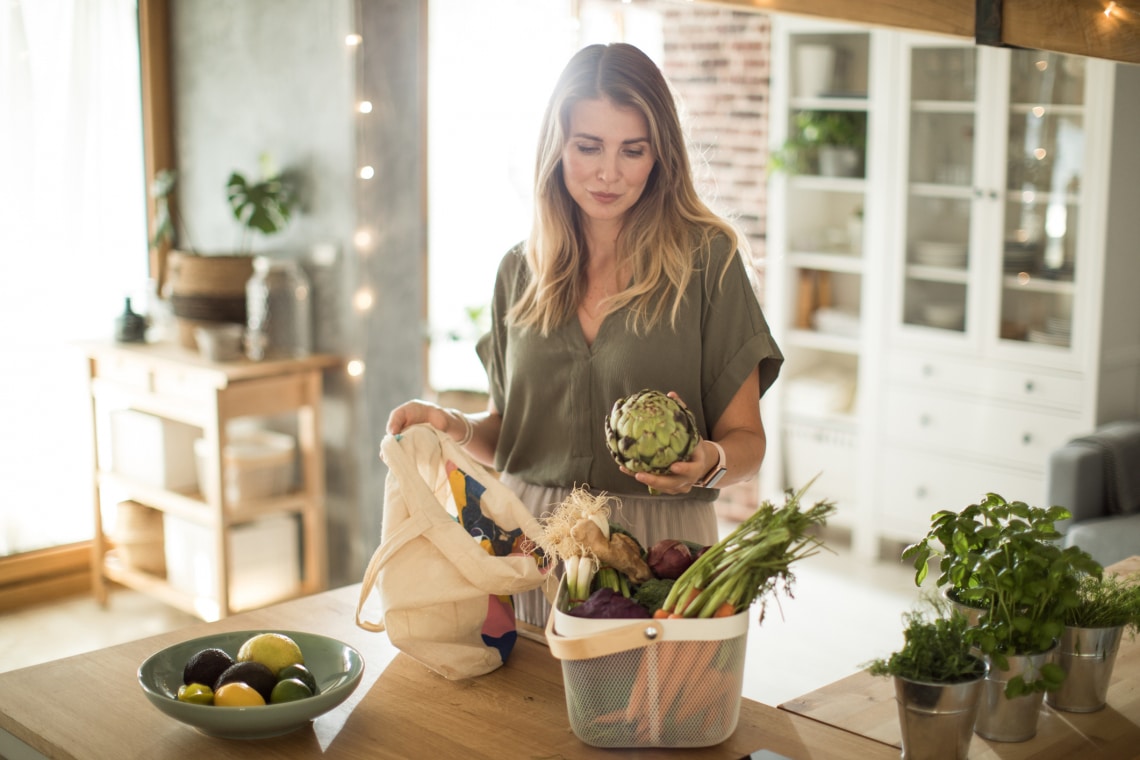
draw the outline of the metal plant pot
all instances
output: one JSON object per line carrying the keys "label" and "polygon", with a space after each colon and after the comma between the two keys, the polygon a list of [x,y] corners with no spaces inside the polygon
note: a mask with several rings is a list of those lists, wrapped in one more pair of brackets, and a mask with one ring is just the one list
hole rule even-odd
{"label": "metal plant pot", "polygon": [[896,676],[894,680],[901,732],[903,760],[963,760],[967,759],[984,682],[984,676],[963,683],[946,684],[919,682]]}
{"label": "metal plant pot", "polygon": [[987,657],[989,668],[985,681],[974,732],[984,738],[995,741],[1012,742],[1026,741],[1036,734],[1039,715],[1044,696],[1043,691],[1008,699],[1004,692],[1008,682],[1020,674],[1027,681],[1038,680],[1041,668],[1050,661],[1056,649],[1055,645],[1045,652],[1027,655],[1007,655],[1008,668],[1004,670],[997,668],[994,662]]}
{"label": "metal plant pot", "polygon": [[985,609],[967,604],[959,600],[955,595],[953,589],[949,588],[944,588],[942,592],[943,596],[952,608],[966,617],[969,627],[977,627],[981,617],[986,611]]}
{"label": "metal plant pot", "polygon": [[1103,628],[1065,627],[1057,651],[1057,664],[1067,673],[1061,688],[1046,695],[1046,702],[1055,709],[1072,712],[1093,712],[1105,707],[1108,688],[1124,626]]}

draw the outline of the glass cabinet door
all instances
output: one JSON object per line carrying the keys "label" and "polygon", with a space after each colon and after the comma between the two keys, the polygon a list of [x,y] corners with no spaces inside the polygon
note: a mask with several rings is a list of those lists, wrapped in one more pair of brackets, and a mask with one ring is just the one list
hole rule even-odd
{"label": "glass cabinet door", "polygon": [[970,251],[977,109],[975,100],[977,55],[974,47],[916,45],[909,50],[909,154],[907,164],[906,261],[903,282],[902,323],[953,333],[964,333],[970,328],[968,306]]}
{"label": "glass cabinet door", "polygon": [[1076,239],[1079,221],[1079,196],[1084,150],[1085,61],[1080,57],[1026,50],[1011,51],[1008,102],[1008,139],[1005,190],[1000,339],[1068,348],[1071,343],[1074,283],[1076,272]]}

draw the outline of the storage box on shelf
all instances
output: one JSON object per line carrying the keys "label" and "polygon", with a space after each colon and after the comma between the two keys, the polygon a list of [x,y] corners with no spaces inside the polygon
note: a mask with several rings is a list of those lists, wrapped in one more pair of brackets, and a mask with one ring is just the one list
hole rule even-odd
{"label": "storage box on shelf", "polygon": [[[100,603],[107,603],[107,579],[149,593],[176,607],[209,620],[229,615],[237,608],[325,589],[327,572],[323,455],[320,430],[322,371],[337,362],[333,357],[317,355],[300,358],[216,363],[176,344],[96,344],[84,346],[88,357],[93,426],[97,441],[112,438],[113,466],[100,464],[102,445],[95,446],[95,490],[96,531],[93,543],[94,592]],[[163,512],[166,576],[124,563],[112,554],[103,526],[103,499],[125,499]],[[244,432],[243,428],[260,418],[276,419],[283,415],[296,416],[296,439],[269,431]],[[258,579],[250,561],[280,574],[281,584]],[[174,440],[179,453],[171,463],[165,458]],[[267,545],[283,556],[267,558],[261,548]],[[288,524],[291,536],[273,532]]]}
{"label": "storage box on shelf", "polygon": [[[293,485],[295,450],[295,442],[292,436],[265,430],[250,430],[229,437],[223,452],[223,481],[224,503],[230,508],[249,502],[287,494]],[[207,439],[198,438],[194,443],[198,482],[207,501],[212,503],[219,499],[214,486],[218,480],[211,465],[211,444]]]}
{"label": "storage box on shelf", "polygon": [[193,464],[194,440],[202,433],[198,427],[133,409],[115,409],[110,412],[112,470],[118,474],[144,484],[177,492],[192,493],[198,488],[197,476]]}
{"label": "storage box on shelf", "polygon": [[[230,561],[228,588],[231,611],[239,611],[267,605],[298,594],[301,582],[299,531],[297,517],[291,514],[283,514],[229,527],[227,538]],[[209,527],[168,514],[165,518],[165,534],[164,551],[167,579],[171,586],[193,598],[196,609],[206,617],[217,616],[215,594],[218,578],[218,548]]]}

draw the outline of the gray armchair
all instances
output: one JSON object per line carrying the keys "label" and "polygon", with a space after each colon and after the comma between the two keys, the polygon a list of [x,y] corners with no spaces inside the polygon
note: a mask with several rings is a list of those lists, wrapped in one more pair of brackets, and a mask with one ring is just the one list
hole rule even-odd
{"label": "gray armchair", "polygon": [[1101,425],[1091,434],[1074,439],[1051,453],[1048,465],[1047,496],[1049,505],[1060,505],[1069,509],[1074,517],[1057,526],[1064,535],[1064,546],[1076,545],[1088,552],[1105,567],[1129,556],[1140,554],[1140,420],[1122,420]]}

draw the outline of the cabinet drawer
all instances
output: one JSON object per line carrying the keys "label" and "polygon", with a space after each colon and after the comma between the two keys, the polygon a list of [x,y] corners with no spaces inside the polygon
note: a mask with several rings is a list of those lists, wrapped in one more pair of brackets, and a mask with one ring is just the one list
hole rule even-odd
{"label": "cabinet drawer", "polygon": [[114,355],[116,356],[100,356],[95,359],[93,375],[97,378],[133,390],[146,392],[150,390],[150,366],[144,361],[140,361],[128,356]]}
{"label": "cabinet drawer", "polygon": [[962,358],[908,353],[895,353],[889,357],[888,374],[890,381],[934,389],[953,390],[1010,401],[1038,404],[1055,408],[1079,410],[1083,385],[1080,376],[1073,373],[1052,372],[981,363]]}
{"label": "cabinet drawer", "polygon": [[921,538],[929,530],[931,516],[941,510],[959,511],[966,506],[980,502],[988,492],[997,493],[1009,501],[1023,501],[1033,506],[1045,506],[1045,476],[1010,468],[991,467],[944,455],[928,454],[898,447],[887,447],[881,461],[878,475],[879,493],[876,507],[881,528],[896,539],[912,542]]}
{"label": "cabinet drawer", "polygon": [[1043,471],[1051,451],[1083,431],[1077,415],[1006,407],[975,399],[937,393],[927,393],[897,386],[889,386],[886,407],[886,433],[892,443],[907,443],[1024,466]]}

